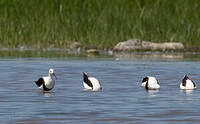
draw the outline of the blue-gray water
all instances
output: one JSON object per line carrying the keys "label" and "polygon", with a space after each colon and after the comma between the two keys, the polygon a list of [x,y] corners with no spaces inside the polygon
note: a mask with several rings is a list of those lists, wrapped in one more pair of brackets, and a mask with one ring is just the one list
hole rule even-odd
{"label": "blue-gray water", "polygon": [[[114,124],[119,123],[135,124],[142,123],[167,124],[168,123],[200,123],[200,90],[188,91],[179,90],[179,85],[184,75],[187,74],[199,87],[200,77],[200,61],[169,60],[157,59],[153,59],[117,60],[113,58],[98,58],[88,59],[84,58],[80,59],[59,59],[53,58],[49,59],[41,58],[31,58],[11,59],[1,58],[0,63],[0,123],[13,124],[17,123],[24,124],[31,124],[80,123],[84,124],[93,123],[97,124],[110,123]],[[46,76],[50,67],[55,69],[55,72],[58,78],[55,86],[51,93],[47,94],[41,94],[33,81],[37,80],[41,76]],[[94,76],[100,80],[103,90],[99,92],[89,92],[83,91],[82,82],[82,71],[86,71],[90,76]],[[160,83],[161,87],[160,91],[147,91],[140,87],[142,78],[147,75],[156,76]]]}

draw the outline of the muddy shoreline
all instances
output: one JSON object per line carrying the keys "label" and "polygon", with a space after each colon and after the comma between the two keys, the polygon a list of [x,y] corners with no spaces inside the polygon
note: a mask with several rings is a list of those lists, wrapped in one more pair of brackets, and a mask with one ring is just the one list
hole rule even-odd
{"label": "muddy shoreline", "polygon": [[34,48],[21,47],[19,48],[0,48],[0,56],[3,57],[7,57],[11,56],[16,57],[63,57],[74,56],[90,57],[96,56],[113,57],[119,59],[136,59],[140,58],[145,59],[154,59],[158,58],[163,59],[182,59],[189,58],[196,59],[200,58],[200,50],[196,48],[197,49],[193,49],[190,47],[183,50],[171,51],[143,51],[139,50],[135,51],[120,51],[108,50],[88,49],[83,49],[77,48],[79,49],[75,49],[65,48],[67,49],[59,48],[58,48],[38,49]]}

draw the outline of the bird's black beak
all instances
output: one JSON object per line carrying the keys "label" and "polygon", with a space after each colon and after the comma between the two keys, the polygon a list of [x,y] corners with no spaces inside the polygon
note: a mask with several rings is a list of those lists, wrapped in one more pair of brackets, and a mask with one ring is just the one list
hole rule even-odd
{"label": "bird's black beak", "polygon": [[55,74],[54,72],[53,75],[56,79],[58,79]]}

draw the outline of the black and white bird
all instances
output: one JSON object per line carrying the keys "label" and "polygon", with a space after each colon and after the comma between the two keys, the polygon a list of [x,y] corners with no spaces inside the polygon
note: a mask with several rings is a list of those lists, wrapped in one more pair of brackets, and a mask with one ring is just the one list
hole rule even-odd
{"label": "black and white bird", "polygon": [[57,80],[57,78],[55,74],[53,69],[49,69],[49,75],[46,77],[39,78],[37,82],[36,80],[35,82],[39,89],[41,89],[43,91],[48,91],[52,89],[53,89],[53,88],[55,84],[55,82],[53,78],[54,75]]}
{"label": "black and white bird", "polygon": [[196,84],[191,80],[189,78],[186,74],[183,79],[181,84],[180,85],[180,89],[186,90],[190,90],[195,89],[197,88]]}
{"label": "black and white bird", "polygon": [[101,89],[102,89],[102,88],[98,80],[94,77],[90,77],[86,74],[88,73],[83,72],[83,85],[86,91],[87,90],[97,91]]}
{"label": "black and white bird", "polygon": [[144,89],[151,90],[155,90],[160,89],[160,87],[159,83],[155,77],[148,76],[144,78],[143,78],[141,87],[142,86],[146,88]]}

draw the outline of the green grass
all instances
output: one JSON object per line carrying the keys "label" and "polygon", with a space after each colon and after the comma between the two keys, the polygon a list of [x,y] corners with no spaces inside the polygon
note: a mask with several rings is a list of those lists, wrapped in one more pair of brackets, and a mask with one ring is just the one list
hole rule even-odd
{"label": "green grass", "polygon": [[132,38],[136,38],[149,41],[160,42],[181,42],[187,45],[200,45],[200,2],[196,0],[125,0],[0,0],[0,46],[13,48],[21,46],[27,46],[37,48],[47,48],[51,46],[63,48],[68,47],[73,42],[77,41],[81,43],[83,48],[87,48],[110,49],[119,42]]}

